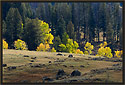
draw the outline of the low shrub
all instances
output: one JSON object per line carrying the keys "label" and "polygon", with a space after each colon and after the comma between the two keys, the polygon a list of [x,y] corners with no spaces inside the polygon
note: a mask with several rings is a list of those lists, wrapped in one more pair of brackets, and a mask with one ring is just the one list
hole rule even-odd
{"label": "low shrub", "polygon": [[14,45],[15,49],[20,50],[27,50],[27,46],[25,42],[20,39],[17,39],[17,41],[14,41]]}

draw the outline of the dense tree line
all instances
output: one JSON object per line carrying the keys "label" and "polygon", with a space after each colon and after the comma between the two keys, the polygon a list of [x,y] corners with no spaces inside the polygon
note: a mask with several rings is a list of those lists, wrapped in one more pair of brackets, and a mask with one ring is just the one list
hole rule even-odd
{"label": "dense tree line", "polygon": [[61,3],[57,2],[53,3],[23,3],[17,2],[19,3],[7,2],[3,2],[2,5],[2,22],[3,38],[5,38],[9,45],[9,48],[13,48],[13,42],[18,39],[18,38],[23,40],[27,43],[29,47],[27,48],[30,50],[35,50],[37,46],[41,43],[40,31],[38,23],[39,20],[42,20],[48,23],[51,30],[52,35],[54,35],[53,45],[58,52],[59,50],[59,44],[66,44],[68,38],[72,39],[78,42],[79,46],[79,48],[83,48],[83,45],[87,42],[95,43],[96,42],[100,42],[100,33],[104,34],[102,35],[103,40],[101,41],[106,41],[110,44],[112,45],[112,43],[117,42],[117,43],[122,42],[122,9],[120,5],[120,3],[104,3],[106,2],[100,3],[84,3],[86,2],[78,3],[79,2],[72,3],[74,2],[68,3]]}

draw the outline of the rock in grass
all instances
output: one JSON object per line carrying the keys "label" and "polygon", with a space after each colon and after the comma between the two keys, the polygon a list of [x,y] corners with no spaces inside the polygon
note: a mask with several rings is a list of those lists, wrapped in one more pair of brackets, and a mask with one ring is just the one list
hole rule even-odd
{"label": "rock in grass", "polygon": [[67,57],[72,58],[74,56],[71,54]]}
{"label": "rock in grass", "polygon": [[43,82],[48,81],[53,81],[53,79],[49,78],[45,76],[45,77],[42,78]]}
{"label": "rock in grass", "polygon": [[41,67],[41,65],[34,65],[34,67]]}
{"label": "rock in grass", "polygon": [[106,69],[92,69],[91,72],[95,74],[100,74],[106,72]]}
{"label": "rock in grass", "polygon": [[70,83],[79,81],[77,80],[73,79],[75,80],[70,80]]}
{"label": "rock in grass", "polygon": [[36,59],[36,57],[31,57],[31,59]]}
{"label": "rock in grass", "polygon": [[111,60],[114,62],[122,62],[122,60]]}
{"label": "rock in grass", "polygon": [[11,66],[7,68],[9,70],[16,69],[16,66]]}
{"label": "rock in grass", "polygon": [[119,64],[114,64],[111,66],[119,66],[121,64],[117,63]]}
{"label": "rock in grass", "polygon": [[45,66],[45,64],[42,64],[42,66]]}
{"label": "rock in grass", "polygon": [[32,63],[29,63],[30,66]]}
{"label": "rock in grass", "polygon": [[92,58],[92,60],[98,60],[98,58]]}
{"label": "rock in grass", "polygon": [[58,53],[57,56],[64,56],[64,54]]}
{"label": "rock in grass", "polygon": [[87,57],[90,58],[92,57]]}
{"label": "rock in grass", "polygon": [[66,67],[68,66],[64,65],[62,66]]}
{"label": "rock in grass", "polygon": [[64,62],[64,60],[60,60],[57,62]]}
{"label": "rock in grass", "polygon": [[69,67],[73,67],[75,66],[71,66]]}
{"label": "rock in grass", "polygon": [[31,65],[31,67],[43,67],[43,64],[37,64],[35,65]]}
{"label": "rock in grass", "polygon": [[71,76],[81,76],[81,72],[77,70],[74,70],[71,74]]}
{"label": "rock in grass", "polygon": [[80,65],[80,67],[86,67],[84,65]]}
{"label": "rock in grass", "polygon": [[3,67],[6,67],[8,65],[6,64],[2,64]]}
{"label": "rock in grass", "polygon": [[57,75],[65,75],[65,73],[63,69],[59,69]]}
{"label": "rock in grass", "polygon": [[43,58],[47,58],[49,57],[45,57]]}
{"label": "rock in grass", "polygon": [[21,83],[27,83],[29,81],[25,80],[22,80]]}
{"label": "rock in grass", "polygon": [[28,55],[24,55],[24,57],[30,57]]}
{"label": "rock in grass", "polygon": [[102,81],[102,79],[98,78],[94,78],[93,81]]}
{"label": "rock in grass", "polygon": [[51,63],[51,61],[48,62]]}
{"label": "rock in grass", "polygon": [[34,62],[34,60],[31,60],[31,62]]}
{"label": "rock in grass", "polygon": [[66,75],[66,74],[63,69],[59,69],[56,75],[56,79],[57,79],[65,75]]}

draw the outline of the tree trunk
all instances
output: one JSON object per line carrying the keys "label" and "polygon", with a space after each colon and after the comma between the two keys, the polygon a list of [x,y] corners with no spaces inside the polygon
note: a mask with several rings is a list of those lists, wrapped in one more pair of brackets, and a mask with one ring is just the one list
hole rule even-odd
{"label": "tree trunk", "polygon": [[104,40],[104,31],[103,33],[103,42]]}
{"label": "tree trunk", "polygon": [[98,43],[100,41],[99,36],[99,29],[98,32]]}
{"label": "tree trunk", "polygon": [[86,36],[86,34],[85,30],[86,30],[84,26],[84,40]]}

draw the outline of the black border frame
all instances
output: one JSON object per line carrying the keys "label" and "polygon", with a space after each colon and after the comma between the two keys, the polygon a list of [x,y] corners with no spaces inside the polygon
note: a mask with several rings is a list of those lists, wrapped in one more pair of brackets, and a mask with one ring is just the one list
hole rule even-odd
{"label": "black border frame", "polygon": [[[125,62],[125,57],[124,59],[125,53],[124,54],[125,42],[124,44],[125,40],[124,36],[125,30],[125,21],[124,23],[125,19],[124,16],[125,18],[125,1],[123,0],[75,0],[77,1],[73,0],[45,0],[47,1],[43,0],[35,0],[37,1],[33,0],[26,0],[28,1],[24,0],[1,0],[0,5],[0,9],[1,7],[0,11],[3,11],[2,10],[2,3],[5,2],[27,2],[25,3],[30,2],[39,2],[37,3],[42,2],[89,2],[93,3],[94,2],[99,2],[97,3],[102,2],[116,2],[123,3],[122,14],[122,25],[123,33],[122,31],[123,35],[123,38],[122,36],[123,42],[123,63],[122,61],[123,65],[122,71],[123,73],[123,82],[121,83],[70,83],[73,84],[85,84],[86,85],[86,84],[90,85],[93,84],[91,85],[99,84],[104,85],[102,84],[107,84],[107,85],[111,84],[115,85],[113,84],[120,85],[118,84],[122,85],[121,84],[125,85],[125,77],[124,79],[125,75],[124,71],[125,73],[125,67],[124,69],[125,65],[124,66]],[[69,83],[3,83],[3,70],[2,66],[3,62],[3,56],[2,52],[3,54],[2,43],[2,19],[1,20],[0,27],[1,25],[0,29],[1,27],[0,35],[1,33],[0,37],[1,35],[0,39],[1,49],[0,47],[1,56],[0,54],[1,58],[0,60],[1,60],[0,66],[1,64],[1,70],[0,68],[1,72],[0,70],[1,74],[0,72],[1,80],[0,78],[1,85],[4,84],[11,84],[14,85],[12,84],[18,85],[22,84],[26,85],[24,84],[28,85],[41,84],[39,85],[44,84],[42,85],[47,84],[47,85],[51,84],[55,84],[53,85],[57,84],[61,85],[59,84],[71,84]],[[0,14],[1,19],[2,17],[2,12]]]}

